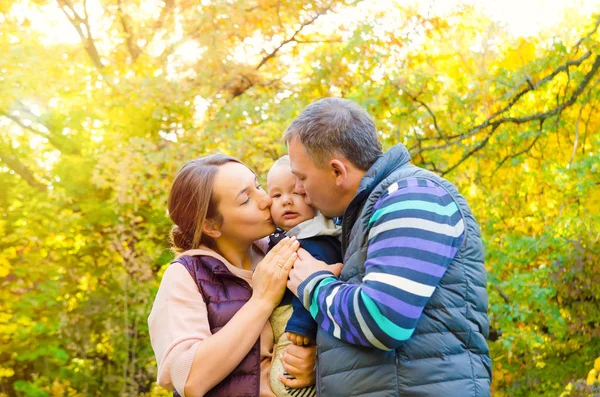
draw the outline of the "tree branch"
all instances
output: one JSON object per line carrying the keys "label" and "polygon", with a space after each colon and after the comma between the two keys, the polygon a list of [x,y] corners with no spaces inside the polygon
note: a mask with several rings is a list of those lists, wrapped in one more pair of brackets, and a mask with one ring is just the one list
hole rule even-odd
{"label": "tree branch", "polygon": [[568,164],[569,169],[575,157],[577,150],[579,138],[579,126],[582,116],[583,110],[585,106],[585,103],[580,109],[577,119],[575,122],[575,137],[572,152]]}
{"label": "tree branch", "polygon": [[296,37],[305,27],[310,25],[323,15],[327,13],[332,7],[333,3],[329,3],[329,5],[316,13],[312,18],[305,22],[293,33],[291,37],[282,42],[279,46],[261,60],[261,62],[257,65],[256,70],[258,70],[279,52],[283,47],[291,42],[296,41]]}
{"label": "tree branch", "polygon": [[593,104],[588,115],[585,125],[584,135],[582,149],[582,153],[585,154],[586,150],[586,146],[588,129],[588,125],[589,125],[592,114],[595,114],[596,106],[597,105]]}
{"label": "tree branch", "polygon": [[[451,141],[441,145],[435,145],[422,148],[423,151],[427,151],[447,148],[456,144],[464,139],[470,138],[485,129],[492,126],[502,124],[506,122],[512,122],[516,124],[520,124],[535,120],[539,117],[546,119],[565,109],[564,107],[556,108],[551,111],[539,115],[529,116],[532,118],[506,118],[493,121],[493,119],[505,113],[509,110],[527,93],[538,88],[542,85],[550,81],[561,72],[565,71],[571,66],[578,66],[591,56],[591,52],[588,52],[578,59],[567,62],[563,65],[554,70],[551,74],[543,78],[533,85],[529,81],[526,87],[513,97],[505,107],[488,117],[485,121],[480,124],[461,134],[446,137]],[[580,93],[579,90],[583,90],[591,78],[596,73],[598,66],[598,58],[596,58],[596,62],[589,73],[586,76],[583,83],[577,88],[574,94],[568,102],[575,100]]]}
{"label": "tree branch", "polygon": [[[219,91],[226,91],[230,94],[227,102],[245,93],[245,92],[256,84],[258,79],[251,74],[241,73],[235,76],[234,76],[221,87]],[[286,45],[291,42],[298,42],[297,35],[306,27],[312,24],[320,17],[328,12],[331,8],[333,3],[329,3],[328,6],[320,10],[310,19],[305,22],[287,39],[282,42],[272,51],[262,59],[253,71],[257,71],[271,59],[275,57],[280,50]]]}
{"label": "tree branch", "polygon": [[165,0],[164,5],[158,18],[154,26],[154,32],[155,32],[162,28],[163,25],[167,17],[167,15],[169,15],[173,9],[175,4],[174,0]]}
{"label": "tree branch", "polygon": [[126,36],[126,45],[128,50],[133,64],[137,59],[141,53],[141,49],[137,45],[134,39],[134,35],[128,21],[128,17],[125,13],[122,7],[122,0],[117,0],[117,7],[120,20],[123,30]]}
{"label": "tree branch", "polygon": [[402,89],[403,92],[410,98],[415,102],[419,104],[425,108],[427,112],[431,117],[432,118],[434,127],[437,132],[439,137],[448,143],[448,139],[444,134],[439,127],[436,116],[429,106],[425,103],[416,97],[407,92],[406,90]]}
{"label": "tree branch", "polygon": [[[415,155],[425,151],[429,151],[447,148],[455,145],[465,139],[473,136],[489,127],[491,131],[480,143],[459,160],[459,162],[443,171],[442,176],[453,170],[472,155],[484,147],[498,127],[504,124],[509,123],[518,125],[534,121],[538,121],[542,122],[551,117],[559,114],[568,107],[574,104],[577,99],[588,85],[600,67],[600,57],[597,56],[591,68],[566,102],[564,102],[552,109],[545,112],[522,117],[506,117],[494,120],[493,118],[505,112],[509,109],[527,92],[531,91],[531,87],[526,88],[510,101],[508,105],[504,107],[502,111],[496,112],[482,123],[463,134],[460,134],[457,139],[441,145],[434,145],[427,147],[421,147],[412,154]],[[565,70],[572,65],[579,65],[592,54],[588,52],[582,57],[574,61],[569,61],[564,65],[558,68],[551,74],[543,79],[532,85],[535,89],[545,82],[550,81],[552,77]]]}
{"label": "tree branch", "polygon": [[[149,43],[153,41],[158,31],[163,27],[165,22],[167,18],[171,13],[174,8],[175,0],[165,0],[164,5],[158,18],[153,26],[152,31],[150,35],[142,46],[138,47],[141,55],[142,50],[147,47]],[[168,47],[171,48],[171,46]]]}
{"label": "tree branch", "polygon": [[440,172],[441,176],[443,176],[455,169],[459,166],[470,157],[484,147],[495,132],[498,126],[494,126],[490,132],[485,138],[485,139],[467,153],[454,165]]}
{"label": "tree branch", "polygon": [[542,134],[543,128],[543,121],[540,121],[539,129],[530,145],[526,148],[516,153],[505,156],[501,161],[496,167],[492,173],[492,176],[502,167],[507,160],[516,158],[523,154],[528,153],[538,141]]}
{"label": "tree branch", "polygon": [[343,40],[339,39],[333,39],[313,40],[309,40],[295,39],[294,41],[299,44],[310,44],[329,43],[340,43],[344,42]]}
{"label": "tree branch", "polygon": [[[83,0],[84,12],[84,17],[80,16],[75,10],[70,0],[56,0],[61,10],[78,33],[83,43],[85,49],[96,68],[101,72],[106,66],[103,64],[92,35],[87,12],[87,0]],[[82,26],[86,29],[84,33]]]}
{"label": "tree branch", "polygon": [[497,285],[494,286],[494,287],[499,294],[508,305],[510,305],[511,304],[509,296]]}
{"label": "tree branch", "polygon": [[595,25],[590,33],[583,37],[579,40],[578,41],[573,48],[574,48],[574,53],[576,54],[579,50],[580,47],[583,42],[591,37],[597,31],[600,26],[600,16],[596,21]]}
{"label": "tree branch", "polygon": [[49,128],[42,124],[37,121],[35,122],[42,126],[50,132],[47,133],[31,126],[33,125],[28,125],[22,120],[20,118],[10,114],[4,110],[0,109],[0,117],[5,117],[9,119],[22,128],[27,130],[48,140],[50,144],[63,153],[68,154],[73,154],[77,155],[81,153],[78,149],[73,147],[64,140],[67,140],[60,135],[53,133]]}
{"label": "tree branch", "polygon": [[4,163],[17,174],[23,178],[23,180],[33,188],[41,192],[47,191],[47,186],[36,179],[32,171],[24,164],[20,161],[18,157],[0,151],[0,160]]}
{"label": "tree branch", "polygon": [[564,102],[559,106],[551,110],[546,112],[525,117],[514,117],[504,118],[496,121],[492,124],[499,124],[508,123],[521,124],[536,120],[544,120],[561,112],[566,108],[574,104],[578,97],[584,90],[600,67],[600,56],[597,56],[591,69],[585,76],[581,83],[573,93],[568,101]]}

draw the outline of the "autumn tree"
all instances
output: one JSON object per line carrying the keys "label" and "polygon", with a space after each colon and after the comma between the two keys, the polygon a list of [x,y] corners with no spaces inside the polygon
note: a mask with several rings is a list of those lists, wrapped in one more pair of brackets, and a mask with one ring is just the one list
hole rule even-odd
{"label": "autumn tree", "polygon": [[162,395],[155,384],[156,366],[148,337],[146,319],[161,277],[170,260],[166,198],[174,174],[186,160],[217,151],[237,156],[263,174],[286,149],[280,138],[286,126],[308,103],[326,96],[342,96],[360,103],[373,115],[385,148],[401,142],[408,147],[416,164],[435,171],[457,184],[472,206],[486,243],[491,325],[503,334],[491,344],[496,395],[558,395],[588,372],[600,350],[600,274],[595,265],[600,260],[599,129],[599,18],[569,10],[561,24],[534,37],[518,38],[471,6],[441,15],[395,4],[382,8],[372,2],[328,1],[286,2],[278,0],[219,1],[33,0],[2,2],[0,8],[0,232],[0,396]]}

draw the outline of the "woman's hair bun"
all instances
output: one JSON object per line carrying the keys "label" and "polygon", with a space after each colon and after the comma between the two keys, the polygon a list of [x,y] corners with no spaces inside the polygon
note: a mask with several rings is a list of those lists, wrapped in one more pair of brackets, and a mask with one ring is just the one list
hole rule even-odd
{"label": "woman's hair bun", "polygon": [[171,241],[173,248],[176,252],[182,252],[187,250],[192,249],[193,242],[191,236],[183,231],[179,226],[176,225],[172,227],[170,234]]}

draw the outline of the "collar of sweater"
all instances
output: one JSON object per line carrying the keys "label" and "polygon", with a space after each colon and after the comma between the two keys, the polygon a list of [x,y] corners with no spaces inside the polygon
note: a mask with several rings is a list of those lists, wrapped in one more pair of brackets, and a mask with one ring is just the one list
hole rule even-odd
{"label": "collar of sweater", "polygon": [[303,222],[286,232],[286,235],[290,237],[294,236],[298,239],[304,239],[319,236],[340,236],[341,232],[341,227],[335,225],[333,219],[328,218],[320,213],[315,217]]}

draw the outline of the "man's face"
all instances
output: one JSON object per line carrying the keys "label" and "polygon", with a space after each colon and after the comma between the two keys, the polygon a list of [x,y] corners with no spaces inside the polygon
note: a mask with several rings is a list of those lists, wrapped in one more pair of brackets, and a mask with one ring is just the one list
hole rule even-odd
{"label": "man's face", "polygon": [[344,200],[340,200],[342,193],[336,183],[336,174],[334,170],[327,165],[322,168],[318,168],[310,157],[306,152],[301,142],[297,139],[292,139],[289,143],[289,149],[290,165],[292,172],[297,178],[296,187],[297,192],[305,194],[305,199],[306,203],[316,208],[324,215],[328,217],[335,217],[342,216],[346,207]]}

